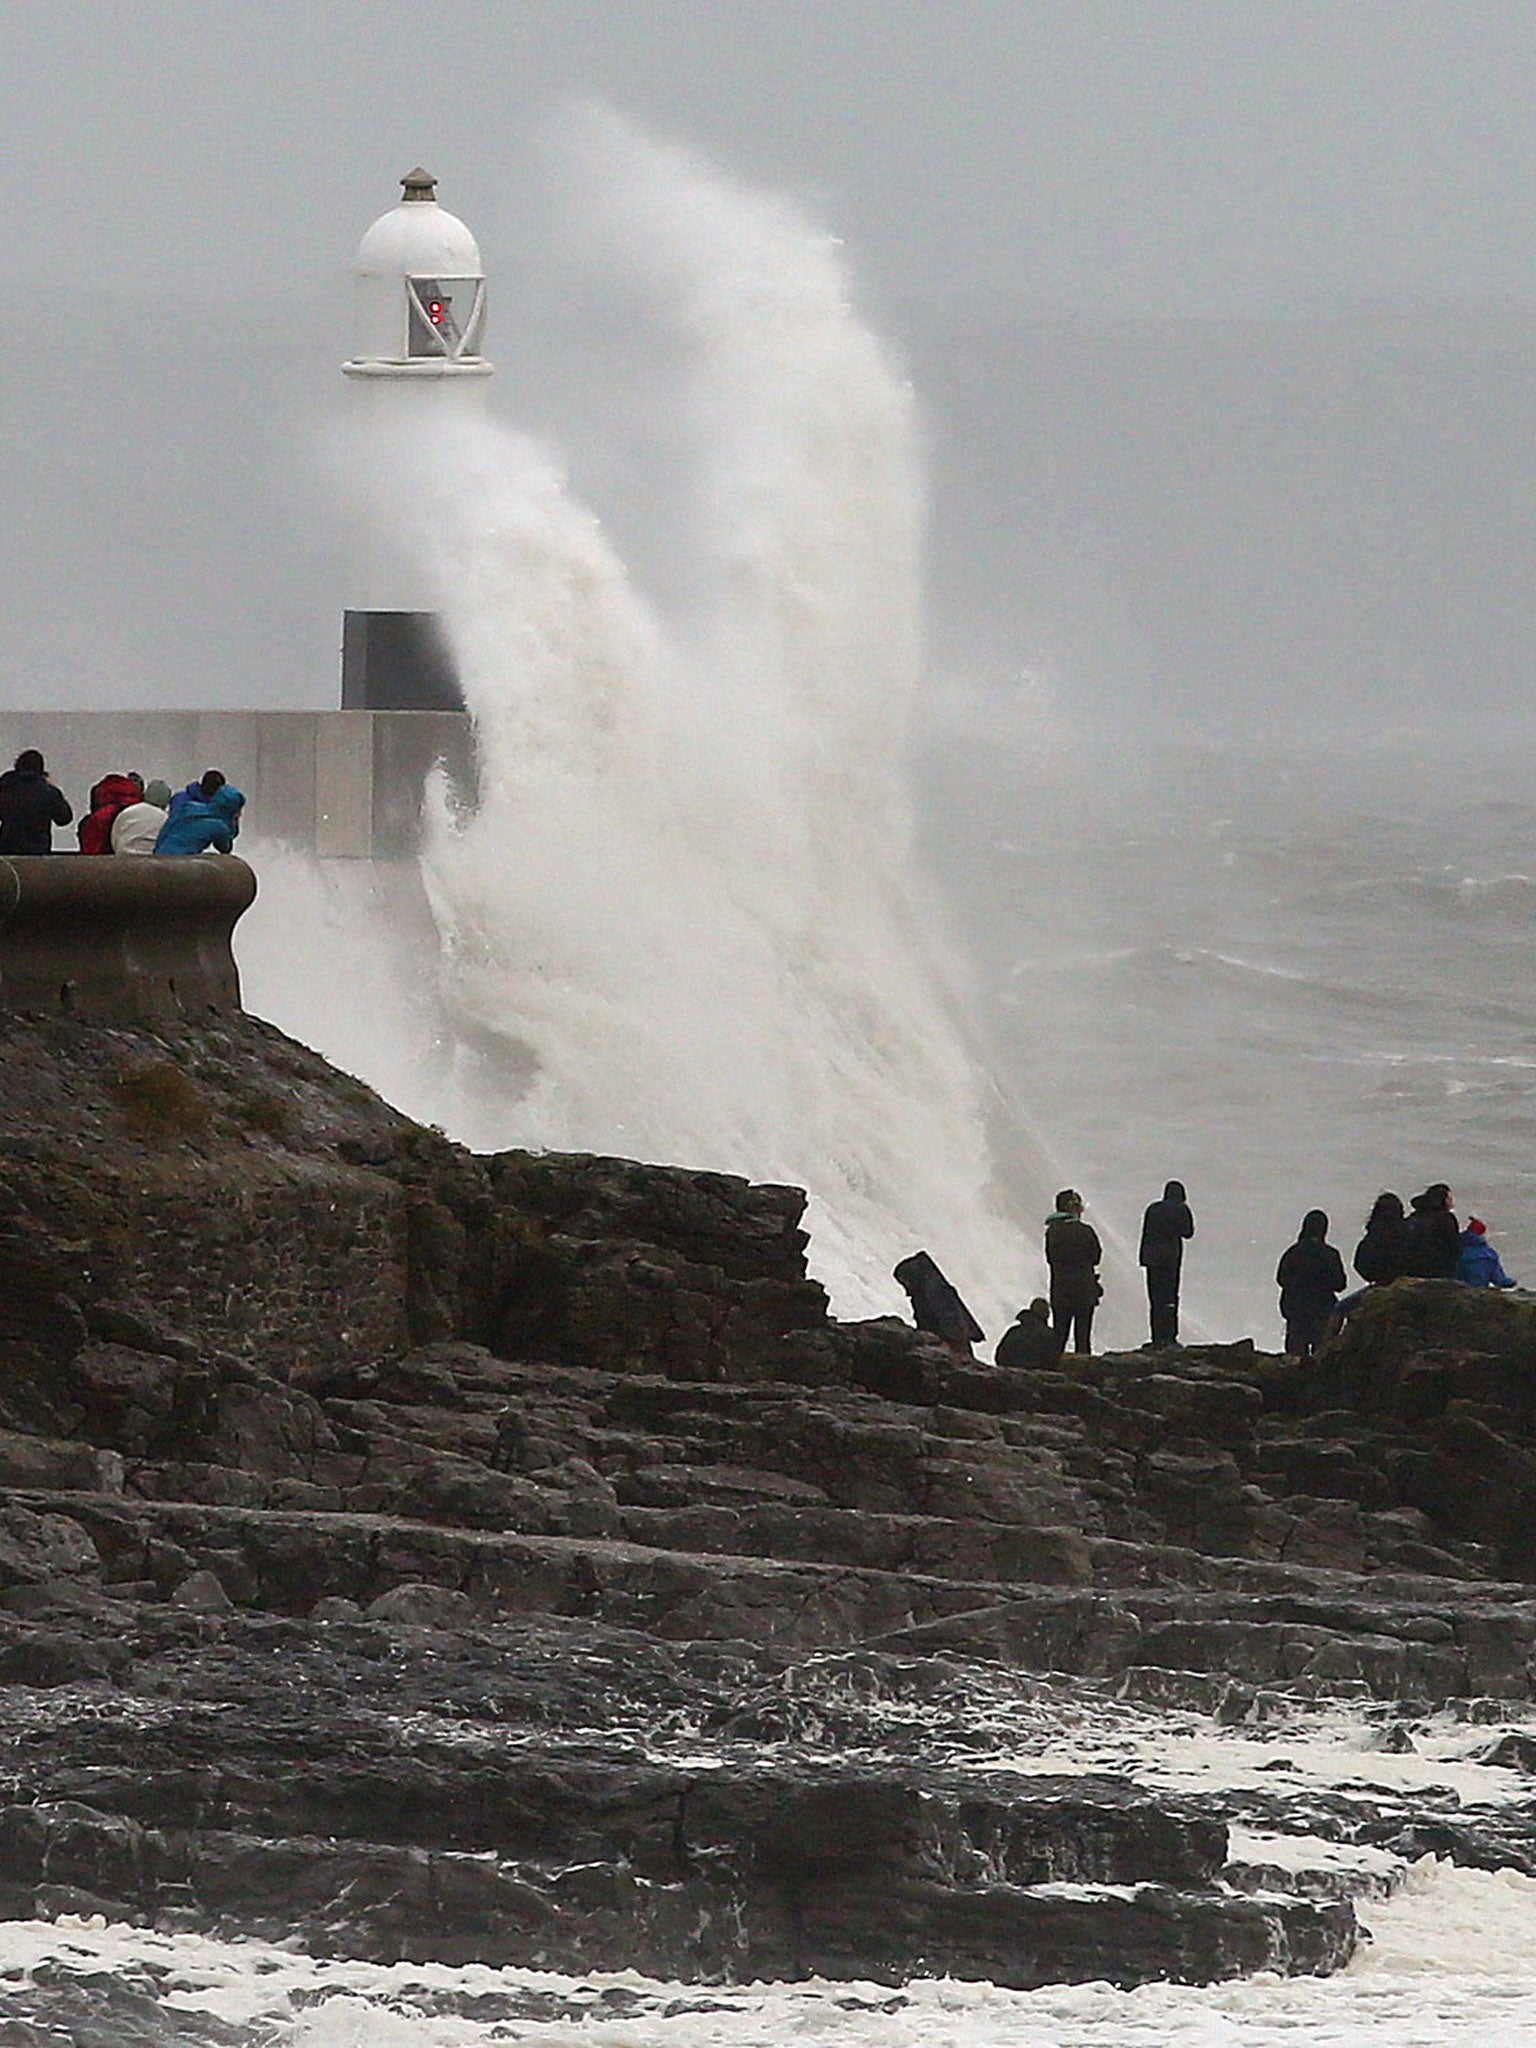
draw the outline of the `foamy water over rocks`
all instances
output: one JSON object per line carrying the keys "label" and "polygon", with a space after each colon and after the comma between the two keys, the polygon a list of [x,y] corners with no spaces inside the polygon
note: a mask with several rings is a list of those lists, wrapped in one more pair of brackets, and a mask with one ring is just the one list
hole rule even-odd
{"label": "foamy water over rocks", "polygon": [[[590,1155],[466,1154],[254,1019],[162,1028],[0,1018],[5,1226],[0,1238],[7,1371],[0,1383],[0,1913],[0,2017],[79,2042],[568,2039],[934,2038],[945,2024],[987,2039],[1137,2040],[1139,2028],[1395,2024],[1416,2000],[1440,2024],[1519,2010],[1536,1850],[1536,1603],[1523,1575],[1536,1544],[1531,1303],[1427,1281],[1377,1291],[1313,1370],[1234,1345],[993,1370],[892,1322],[837,1323],[805,1270],[798,1191]],[[1459,1927],[1488,1927],[1474,1983]]]}
{"label": "foamy water over rocks", "polygon": [[1428,1859],[1409,1869],[1392,1897],[1367,1902],[1360,1912],[1371,1941],[1341,1975],[1326,1980],[1269,1978],[1201,1989],[1153,1984],[1127,1993],[1099,1983],[1022,1993],[952,1980],[915,1979],[900,1987],[824,1982],[706,1988],[629,1973],[591,1975],[431,1964],[370,1965],[317,1959],[248,1940],[220,1941],[65,1915],[57,1922],[0,1923],[0,2020],[18,2040],[65,2041],[81,2048],[439,2048],[492,2048],[779,2048],[808,2038],[835,2048],[1077,2048],[1293,2048],[1298,2038],[1328,2048],[1518,2048],[1536,2026],[1536,1885],[1524,1876],[1465,1871]]}

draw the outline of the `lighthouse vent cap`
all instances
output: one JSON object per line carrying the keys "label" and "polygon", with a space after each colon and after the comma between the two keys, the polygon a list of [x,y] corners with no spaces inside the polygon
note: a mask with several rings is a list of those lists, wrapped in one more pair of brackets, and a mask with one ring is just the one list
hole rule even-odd
{"label": "lighthouse vent cap", "polygon": [[437,181],[431,173],[419,165],[406,173],[402,179],[402,202],[435,202]]}

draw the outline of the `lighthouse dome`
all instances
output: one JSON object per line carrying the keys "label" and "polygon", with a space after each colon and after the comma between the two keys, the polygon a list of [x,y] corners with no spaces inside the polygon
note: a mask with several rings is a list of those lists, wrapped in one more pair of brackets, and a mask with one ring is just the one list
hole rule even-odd
{"label": "lighthouse dome", "polygon": [[354,264],[354,272],[397,277],[416,275],[480,275],[483,269],[477,241],[465,223],[435,201],[435,179],[418,167],[401,180],[405,192],[401,203],[380,216],[361,238]]}
{"label": "lighthouse dome", "polygon": [[360,241],[353,266],[356,311],[353,359],[345,366],[352,374],[368,374],[375,366],[424,372],[486,370],[480,348],[484,324],[484,278],[479,246],[466,224],[436,201],[436,179],[419,167],[404,176],[402,202],[376,219]]}

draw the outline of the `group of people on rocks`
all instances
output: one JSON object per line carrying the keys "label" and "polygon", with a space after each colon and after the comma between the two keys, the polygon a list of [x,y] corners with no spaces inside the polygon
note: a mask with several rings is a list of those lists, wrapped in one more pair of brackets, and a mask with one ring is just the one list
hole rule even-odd
{"label": "group of people on rocks", "polygon": [[[87,808],[76,827],[80,853],[91,855],[194,855],[209,851],[232,853],[246,799],[218,769],[211,769],[173,794],[168,782],[131,772],[106,774],[90,790]],[[71,805],[49,776],[42,753],[26,748],[0,777],[0,855],[35,855],[52,853],[54,829],[67,827],[74,819]]]}
{"label": "group of people on rocks", "polygon": [[[1287,1355],[1305,1362],[1369,1291],[1403,1277],[1456,1279],[1470,1285],[1509,1288],[1517,1284],[1506,1272],[1480,1218],[1459,1225],[1448,1184],[1435,1182],[1405,1206],[1400,1196],[1384,1191],[1374,1202],[1352,1262],[1364,1285],[1350,1293],[1343,1259],[1328,1239],[1329,1217],[1317,1208],[1304,1215],[1296,1241],[1282,1253],[1276,1272]],[[1070,1349],[1078,1355],[1090,1353],[1094,1312],[1104,1293],[1099,1271],[1104,1251],[1097,1232],[1083,1218],[1083,1196],[1070,1187],[1059,1192],[1044,1228],[1050,1297],[1037,1297],[1019,1312],[996,1346],[995,1362],[1002,1367],[1046,1366]],[[1172,1179],[1144,1213],[1138,1258],[1146,1279],[1151,1349],[1177,1346],[1184,1246],[1196,1231],[1184,1184]],[[909,1297],[916,1325],[967,1358],[984,1334],[960,1296],[927,1252],[916,1252],[898,1264],[893,1274]]]}
{"label": "group of people on rocks", "polygon": [[1365,1285],[1350,1293],[1340,1253],[1327,1243],[1328,1217],[1320,1209],[1307,1212],[1297,1242],[1283,1255],[1277,1272],[1288,1355],[1309,1360],[1324,1337],[1348,1315],[1372,1286],[1385,1286],[1400,1278],[1453,1279],[1472,1286],[1508,1289],[1517,1284],[1504,1268],[1497,1250],[1488,1242],[1485,1222],[1472,1215],[1464,1228],[1457,1221],[1449,1184],[1437,1181],[1412,1198],[1406,1208],[1400,1196],[1385,1190],[1375,1199],[1353,1258],[1354,1269]]}

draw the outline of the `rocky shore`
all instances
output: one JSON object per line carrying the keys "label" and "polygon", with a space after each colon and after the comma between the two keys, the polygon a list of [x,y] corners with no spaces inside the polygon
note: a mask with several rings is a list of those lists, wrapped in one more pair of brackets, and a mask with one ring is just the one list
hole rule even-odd
{"label": "rocky shore", "polygon": [[[1536,1677],[1536,1303],[1411,1281],[1369,1298],[1334,1352],[1306,1373],[1245,1344],[1091,1359],[1031,1373],[964,1364],[897,1323],[837,1324],[806,1273],[798,1191],[615,1159],[466,1153],[254,1019],[164,1030],[0,1017],[0,1910],[12,1917],[82,1913],[290,1941],[331,1956],[639,1970],[673,1978],[983,1976],[1006,1986],[1335,1970],[1356,1945],[1355,1900],[1422,1853],[1536,1873],[1536,1737],[1514,1732]],[[1448,1767],[1319,1789],[1286,1752],[1308,1719],[1348,1710],[1382,1758],[1418,1756],[1428,1715],[1506,1787],[1497,1801],[1464,1797]],[[1197,1799],[1138,1766],[1140,1733],[1169,1719],[1253,1739],[1255,1773]]]}

